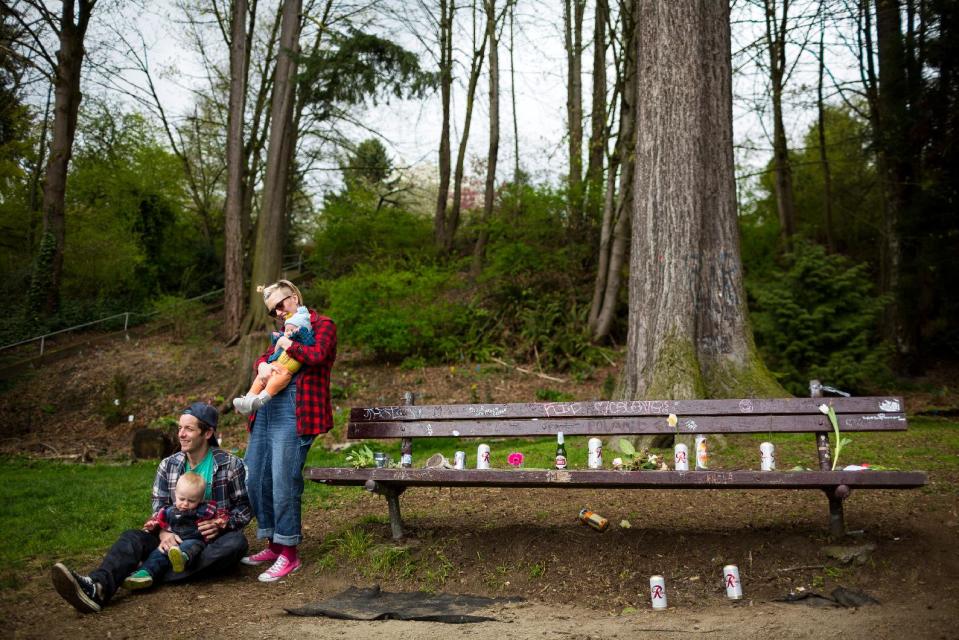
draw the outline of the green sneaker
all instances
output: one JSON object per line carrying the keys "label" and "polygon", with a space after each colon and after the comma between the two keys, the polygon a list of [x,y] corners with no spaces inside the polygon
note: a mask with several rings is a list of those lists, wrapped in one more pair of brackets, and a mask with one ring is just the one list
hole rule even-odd
{"label": "green sneaker", "polygon": [[184,552],[178,547],[171,547],[166,554],[171,563],[173,571],[179,573],[184,571],[189,563],[190,559],[188,554]]}
{"label": "green sneaker", "polygon": [[128,576],[124,581],[122,586],[129,590],[139,590],[148,588],[153,585],[153,578],[149,572],[143,569],[139,569]]}

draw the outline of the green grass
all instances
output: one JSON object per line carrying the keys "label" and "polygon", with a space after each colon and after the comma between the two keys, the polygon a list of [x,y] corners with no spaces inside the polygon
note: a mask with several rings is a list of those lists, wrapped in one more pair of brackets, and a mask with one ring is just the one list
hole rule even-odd
{"label": "green grass", "polygon": [[0,569],[5,584],[9,582],[11,571],[19,569],[31,558],[42,558],[46,560],[75,559],[110,545],[123,530],[141,525],[150,514],[150,490],[156,470],[156,462],[143,462],[130,465],[84,465],[31,461],[20,458],[0,458],[0,540]]}

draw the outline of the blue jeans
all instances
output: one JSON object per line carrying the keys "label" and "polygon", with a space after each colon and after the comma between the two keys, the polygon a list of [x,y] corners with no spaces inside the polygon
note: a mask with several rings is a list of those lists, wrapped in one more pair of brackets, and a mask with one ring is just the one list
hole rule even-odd
{"label": "blue jeans", "polygon": [[257,520],[257,537],[279,544],[294,546],[301,542],[301,498],[304,488],[302,470],[309,450],[315,436],[297,436],[295,405],[296,401],[296,378],[288,386],[257,411],[245,457],[249,498]]}
{"label": "blue jeans", "polygon": [[[173,567],[166,553],[155,548],[147,557],[140,568],[147,571],[156,581],[163,577]],[[186,554],[189,558],[187,569],[197,565],[198,560],[203,551],[206,547],[206,543],[202,540],[192,539],[188,539],[182,541],[178,546],[182,552]]]}
{"label": "blue jeans", "polygon": [[[90,577],[102,586],[104,602],[110,600],[128,575],[137,569],[140,565],[159,544],[159,536],[138,529],[125,531],[113,545],[102,561],[99,567],[90,573]],[[241,558],[248,553],[248,542],[242,530],[232,530],[224,533],[206,545],[195,563],[191,556],[190,566],[182,573],[167,572],[164,576],[156,576],[166,582],[181,582],[197,577],[208,576],[227,571],[239,565]]]}

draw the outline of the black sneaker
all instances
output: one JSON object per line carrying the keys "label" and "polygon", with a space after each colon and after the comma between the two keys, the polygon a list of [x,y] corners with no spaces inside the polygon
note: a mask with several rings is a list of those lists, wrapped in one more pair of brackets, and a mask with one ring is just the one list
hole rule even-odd
{"label": "black sneaker", "polygon": [[61,563],[56,563],[51,569],[51,576],[54,587],[58,594],[62,597],[76,609],[82,613],[93,613],[100,612],[102,608],[101,585],[97,583],[87,576],[78,575]]}

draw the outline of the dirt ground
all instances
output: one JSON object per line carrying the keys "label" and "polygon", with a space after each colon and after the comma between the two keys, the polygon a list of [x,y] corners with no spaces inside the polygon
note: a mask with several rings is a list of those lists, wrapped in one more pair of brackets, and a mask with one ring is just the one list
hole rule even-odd
{"label": "dirt ground", "polygon": [[[848,545],[873,544],[875,548],[862,565],[843,565],[826,557],[827,502],[818,492],[518,490],[410,489],[401,501],[411,535],[398,552],[416,561],[418,572],[405,578],[400,569],[372,578],[363,562],[324,562],[330,553],[323,541],[355,528],[369,535],[376,546],[392,548],[383,499],[352,489],[326,509],[305,509],[302,571],[275,585],[257,583],[258,569],[243,567],[220,579],[132,594],[121,592],[100,615],[78,615],[51,590],[47,570],[53,559],[37,561],[21,589],[0,592],[0,621],[8,638],[86,638],[191,637],[304,638],[378,637],[403,639],[467,636],[478,640],[512,638],[663,638],[697,636],[708,638],[959,638],[959,497],[955,477],[931,477],[932,485],[921,491],[856,492],[847,502]],[[55,373],[33,376],[29,391],[0,395],[0,451],[48,457],[83,455],[106,458],[126,455],[131,431],[183,405],[188,398],[216,396],[221,373],[234,365],[230,351],[207,352],[169,345],[159,337],[92,351],[80,359],[59,362]],[[404,389],[418,390],[424,403],[530,401],[538,389],[548,388],[582,398],[598,397],[609,368],[582,382],[556,382],[511,370],[468,367],[409,370],[371,365],[346,355],[333,374],[345,406],[395,401]],[[349,586],[367,587],[375,582],[385,590],[408,591],[428,584],[438,591],[493,596],[522,596],[526,602],[489,609],[497,621],[463,625],[399,621],[359,622],[289,616],[284,610],[334,595]],[[865,591],[882,603],[857,609],[823,609],[775,601],[800,588],[827,595],[838,586]],[[134,422],[105,427],[101,413],[117,376],[128,380],[123,410],[135,415]],[[740,568],[745,596],[739,603],[725,599],[720,568],[730,562]],[[664,613],[649,609],[648,578],[664,574],[670,606]],[[587,505],[612,521],[604,534],[576,523],[576,512]],[[242,440],[242,425],[235,420],[225,428],[225,440]],[[183,381],[186,369],[194,382]]]}

